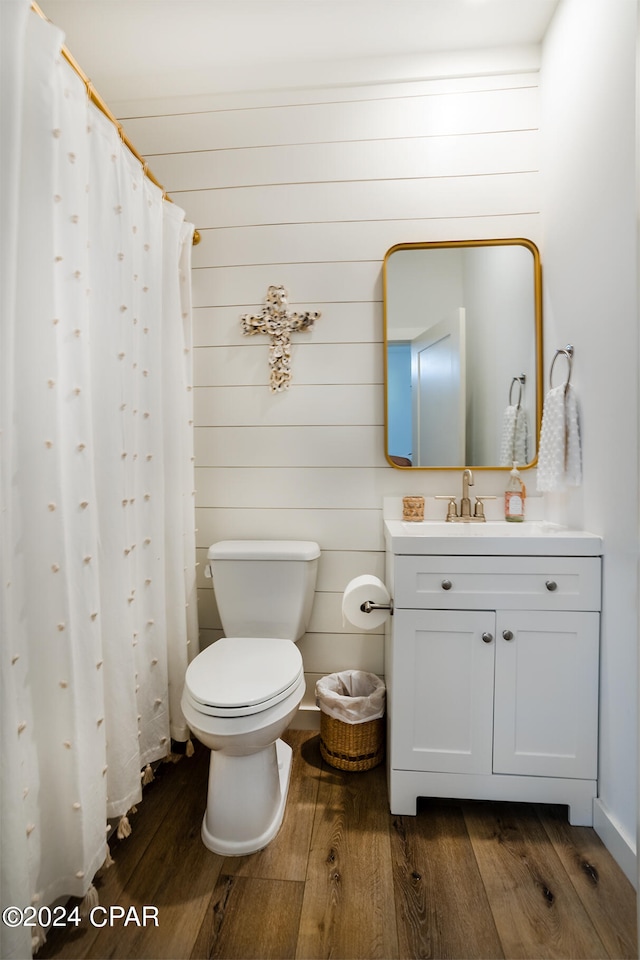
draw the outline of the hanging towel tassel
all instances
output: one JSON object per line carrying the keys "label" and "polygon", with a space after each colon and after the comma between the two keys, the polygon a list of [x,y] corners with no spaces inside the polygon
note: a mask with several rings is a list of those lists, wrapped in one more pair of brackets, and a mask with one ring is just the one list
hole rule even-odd
{"label": "hanging towel tassel", "polygon": [[130,823],[126,814],[121,817],[118,825],[117,832],[117,839],[121,840],[130,836],[132,831]]}
{"label": "hanging towel tassel", "polygon": [[189,739],[186,744],[185,755],[188,757],[192,757],[195,751],[194,748],[193,743],[191,739]]}
{"label": "hanging towel tassel", "polygon": [[155,779],[153,770],[151,764],[147,764],[141,776],[141,781],[142,787],[150,783]]}
{"label": "hanging towel tassel", "polygon": [[97,890],[92,882],[79,906],[79,912],[81,917],[87,917],[93,908],[99,905],[99,898]]}

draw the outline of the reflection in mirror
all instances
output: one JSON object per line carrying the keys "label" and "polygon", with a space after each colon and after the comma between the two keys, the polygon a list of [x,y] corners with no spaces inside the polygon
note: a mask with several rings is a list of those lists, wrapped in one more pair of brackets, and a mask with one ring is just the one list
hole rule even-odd
{"label": "reflection in mirror", "polygon": [[523,239],[397,244],[386,253],[383,270],[385,343],[386,455],[392,465],[402,467],[511,467],[513,459],[522,466],[535,462],[541,415],[541,279],[539,253],[534,243]]}

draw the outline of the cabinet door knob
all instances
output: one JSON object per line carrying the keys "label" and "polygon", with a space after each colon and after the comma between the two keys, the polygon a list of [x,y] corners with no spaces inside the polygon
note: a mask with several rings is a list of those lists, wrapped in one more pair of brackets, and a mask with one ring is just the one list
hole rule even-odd
{"label": "cabinet door knob", "polygon": [[545,583],[546,589],[551,592],[554,592],[557,588],[557,584],[555,581],[551,580],[547,580]]}
{"label": "cabinet door knob", "polygon": [[444,579],[441,583],[441,585],[442,589],[446,590],[450,590],[452,586],[452,582],[448,579]]}
{"label": "cabinet door knob", "polygon": [[490,633],[486,632],[482,634],[482,639],[484,643],[491,643],[493,640],[493,635]]}
{"label": "cabinet door knob", "polygon": [[511,641],[512,640],[514,635],[513,635],[512,631],[508,630],[504,630],[502,634],[503,638],[507,641]]}

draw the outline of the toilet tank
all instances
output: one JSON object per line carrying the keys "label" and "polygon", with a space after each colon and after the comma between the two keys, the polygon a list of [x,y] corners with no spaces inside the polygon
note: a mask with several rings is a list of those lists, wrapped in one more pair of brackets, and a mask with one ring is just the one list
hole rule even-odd
{"label": "toilet tank", "polygon": [[213,544],[208,550],[208,561],[217,604],[226,637],[264,637],[289,639],[297,643],[307,629],[313,603],[320,548],[316,542],[287,540],[228,540]]}

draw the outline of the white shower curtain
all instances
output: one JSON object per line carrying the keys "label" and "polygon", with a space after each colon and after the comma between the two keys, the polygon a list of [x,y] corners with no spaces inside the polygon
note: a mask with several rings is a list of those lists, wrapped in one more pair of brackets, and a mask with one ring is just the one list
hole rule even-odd
{"label": "white shower curtain", "polygon": [[[179,707],[183,678],[196,632],[191,369],[190,257],[192,229],[179,208],[165,200],[121,142],[114,126],[87,99],[84,84],[61,57],[62,33],[30,11],[28,0],[2,0],[2,314],[1,318],[2,476],[2,742],[1,746],[2,906],[43,907],[64,896],[84,896],[106,856],[106,819],[124,815],[141,796],[141,768],[169,752],[171,739],[186,740],[189,734]],[[2,924],[2,957],[27,957],[41,934],[39,929]]]}

